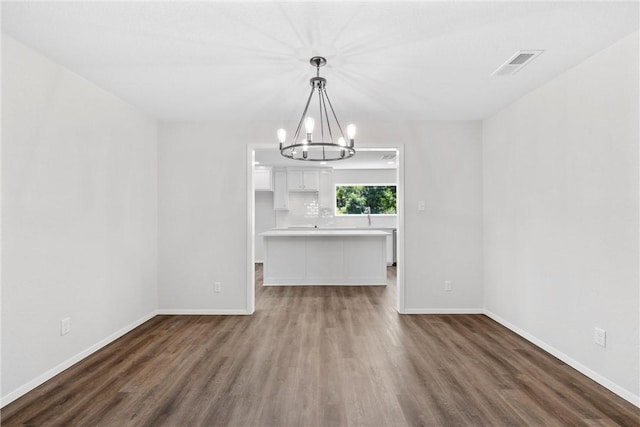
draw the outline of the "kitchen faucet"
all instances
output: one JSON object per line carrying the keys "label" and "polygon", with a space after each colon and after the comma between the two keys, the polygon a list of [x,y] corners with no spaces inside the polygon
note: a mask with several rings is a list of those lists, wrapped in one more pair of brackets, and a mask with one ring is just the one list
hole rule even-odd
{"label": "kitchen faucet", "polygon": [[371,209],[368,205],[367,207],[365,207],[364,213],[368,214],[367,215],[368,221],[368,225],[371,226]]}

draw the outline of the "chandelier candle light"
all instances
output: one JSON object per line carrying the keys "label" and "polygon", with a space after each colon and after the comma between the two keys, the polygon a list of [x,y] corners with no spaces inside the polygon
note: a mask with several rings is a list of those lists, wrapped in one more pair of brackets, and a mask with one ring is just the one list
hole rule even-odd
{"label": "chandelier candle light", "polygon": [[[285,157],[297,160],[321,162],[346,159],[355,156],[354,142],[356,127],[351,123],[346,129],[347,135],[346,139],[326,91],[326,79],[319,76],[319,69],[327,63],[325,57],[315,56],[310,59],[310,64],[316,67],[316,76],[310,79],[310,84],[312,88],[293,138],[290,143],[286,142],[286,132],[283,128],[277,131],[280,152]],[[316,123],[309,110],[314,93],[317,93],[318,101],[318,107],[315,113],[320,122],[315,134],[321,139],[313,141],[314,130]],[[300,134],[304,122],[306,136],[301,138]]]}

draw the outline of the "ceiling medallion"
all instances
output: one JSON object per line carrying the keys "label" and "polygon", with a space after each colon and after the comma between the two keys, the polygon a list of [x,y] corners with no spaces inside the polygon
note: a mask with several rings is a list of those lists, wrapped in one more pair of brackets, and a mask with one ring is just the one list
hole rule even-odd
{"label": "ceiling medallion", "polygon": [[[310,79],[311,91],[292,140],[288,144],[286,138],[287,132],[283,129],[278,129],[277,134],[280,152],[283,156],[291,159],[307,161],[316,161],[320,162],[346,159],[354,156],[356,152],[354,148],[354,141],[356,129],[352,123],[346,127],[346,138],[326,91],[326,78],[320,77],[319,69],[327,63],[325,57],[315,56],[310,59],[310,64],[316,67],[316,76]],[[310,105],[316,105],[312,100],[315,93],[317,97],[317,107],[312,107],[313,112],[309,110]],[[299,137],[304,122],[306,136]],[[314,129],[315,135],[318,139],[314,140]]]}

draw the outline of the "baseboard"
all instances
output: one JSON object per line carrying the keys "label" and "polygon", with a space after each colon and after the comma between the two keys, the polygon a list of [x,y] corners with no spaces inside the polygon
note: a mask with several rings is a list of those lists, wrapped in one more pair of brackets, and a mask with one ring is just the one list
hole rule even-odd
{"label": "baseboard", "polygon": [[254,313],[249,311],[245,309],[160,309],[156,311],[156,315],[250,315]]}
{"label": "baseboard", "polygon": [[400,314],[485,314],[484,309],[476,308],[431,308],[427,309],[413,308],[404,308]]}
{"label": "baseboard", "polygon": [[331,287],[329,286],[346,287],[371,286],[387,286],[387,282],[380,282],[358,283],[342,283],[338,284],[326,283],[318,283],[312,282],[314,283],[263,283],[263,287],[287,287],[285,286],[294,287],[303,287],[307,286],[309,287],[320,286]]}
{"label": "baseboard", "polygon": [[70,358],[13,391],[2,397],[0,403],[0,407],[4,407],[15,400],[77,363],[109,344],[157,315],[156,311],[154,311],[124,327],[95,344]]}
{"label": "baseboard", "polygon": [[640,408],[640,396],[636,395],[594,371],[572,358],[548,344],[497,315],[488,310],[484,310],[484,314],[493,320],[507,328],[560,360],[609,390],[632,404]]}

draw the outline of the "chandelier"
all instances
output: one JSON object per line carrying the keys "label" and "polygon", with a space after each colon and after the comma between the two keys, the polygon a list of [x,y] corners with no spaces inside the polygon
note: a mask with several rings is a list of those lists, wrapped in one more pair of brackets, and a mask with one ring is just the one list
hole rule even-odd
{"label": "chandelier", "polygon": [[[356,127],[351,123],[346,129],[346,138],[326,91],[326,79],[319,76],[320,68],[328,63],[324,57],[315,56],[310,59],[310,64],[316,67],[316,76],[310,79],[310,84],[312,88],[292,140],[288,144],[286,138],[287,134],[284,129],[278,129],[277,134],[280,152],[283,156],[291,159],[307,161],[316,161],[321,162],[346,159],[355,156],[354,142]],[[317,94],[317,108],[315,100],[312,104],[313,94]],[[304,123],[305,135],[299,136]],[[315,135],[319,139],[314,140],[314,128]]]}

